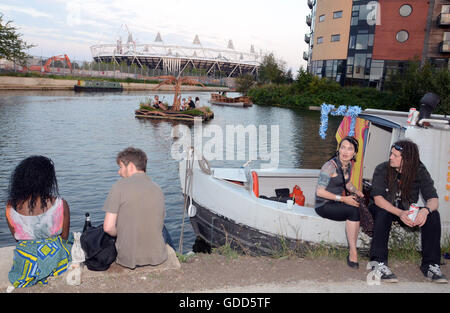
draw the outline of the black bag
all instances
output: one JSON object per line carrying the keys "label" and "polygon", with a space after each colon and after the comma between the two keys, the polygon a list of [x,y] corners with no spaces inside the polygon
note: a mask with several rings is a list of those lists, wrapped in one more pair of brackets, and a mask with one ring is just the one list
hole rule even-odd
{"label": "black bag", "polygon": [[115,245],[116,238],[111,236],[103,231],[103,225],[99,225],[101,226],[87,228],[82,234],[80,238],[81,246],[85,254],[85,260],[84,264],[88,267],[89,270],[96,271],[103,271],[107,270],[110,266],[116,259],[117,255],[117,251]]}
{"label": "black bag", "polygon": [[[368,209],[367,203],[366,196],[362,198],[354,193],[348,191],[346,187],[346,183],[344,175],[342,168],[338,166],[337,170],[342,176],[343,180],[343,184],[346,196],[350,195],[355,196],[356,200],[359,204],[358,208],[360,216],[360,225],[362,232],[363,232],[370,237],[373,237],[374,220],[372,215]],[[367,182],[363,182],[365,188],[372,188]],[[367,197],[369,197],[370,191]]]}

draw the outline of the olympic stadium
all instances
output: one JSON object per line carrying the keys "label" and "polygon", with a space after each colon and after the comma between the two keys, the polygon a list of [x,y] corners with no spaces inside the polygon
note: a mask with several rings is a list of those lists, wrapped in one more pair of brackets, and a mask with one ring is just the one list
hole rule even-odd
{"label": "olympic stadium", "polygon": [[159,32],[152,43],[137,44],[133,39],[132,33],[128,32],[128,38],[124,44],[120,38],[114,44],[105,44],[95,45],[90,47],[92,56],[95,62],[108,62],[120,64],[124,62],[130,65],[135,64],[140,67],[147,67],[165,75],[178,75],[195,70],[207,76],[212,76],[219,72],[222,77],[236,77],[241,75],[248,74],[256,76],[258,72],[258,68],[262,59],[262,53],[256,53],[253,45],[250,47],[249,52],[238,51],[234,47],[232,40],[229,41],[226,49],[222,49],[206,47],[202,45],[197,34],[191,45],[184,46],[165,43],[162,38]]}

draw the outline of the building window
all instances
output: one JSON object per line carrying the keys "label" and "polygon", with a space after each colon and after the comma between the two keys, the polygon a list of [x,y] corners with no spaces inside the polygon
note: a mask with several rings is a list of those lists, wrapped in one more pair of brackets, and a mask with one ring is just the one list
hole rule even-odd
{"label": "building window", "polygon": [[343,11],[337,11],[333,13],[333,18],[336,19],[342,18],[343,14]]}
{"label": "building window", "polygon": [[444,42],[450,42],[450,32],[444,32],[443,39]]}
{"label": "building window", "polygon": [[450,5],[442,5],[441,12],[441,13],[446,14],[450,14]]}
{"label": "building window", "polygon": [[402,17],[406,17],[410,15],[411,15],[412,11],[412,7],[410,5],[406,4],[405,4],[400,7],[399,12]]}
{"label": "building window", "polygon": [[319,44],[323,43],[323,37],[318,37],[317,40],[317,44]]}
{"label": "building window", "polygon": [[355,35],[351,35],[349,39],[349,49],[355,49],[356,36]]}
{"label": "building window", "polygon": [[337,35],[332,35],[331,38],[331,42],[336,42],[340,41],[340,34],[335,34]]}
{"label": "building window", "polygon": [[373,46],[374,40],[374,34],[369,34],[368,42],[368,46]]}
{"label": "building window", "polygon": [[354,65],[353,78],[365,79],[365,71],[366,59],[366,55],[364,54],[356,54],[355,57],[354,61]]}
{"label": "building window", "polygon": [[373,8],[369,5],[362,5],[360,6],[359,15],[359,20],[367,20],[368,13],[369,14],[372,10]]}
{"label": "building window", "polygon": [[401,43],[402,43],[406,42],[409,38],[409,33],[407,31],[403,30],[399,31],[396,35],[396,40]]}
{"label": "building window", "polygon": [[358,34],[356,38],[356,50],[366,50],[368,46],[369,35],[365,34]]}
{"label": "building window", "polygon": [[321,22],[325,21],[325,15],[320,15],[319,18],[319,22]]}

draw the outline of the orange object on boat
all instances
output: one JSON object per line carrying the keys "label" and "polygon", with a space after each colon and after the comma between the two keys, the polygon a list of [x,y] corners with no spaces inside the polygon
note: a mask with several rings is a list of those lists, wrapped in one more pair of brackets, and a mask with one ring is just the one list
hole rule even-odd
{"label": "orange object on boat", "polygon": [[258,199],[259,196],[259,189],[258,176],[256,172],[254,171],[252,171],[253,190],[253,192]]}
{"label": "orange object on boat", "polygon": [[304,206],[305,202],[305,197],[302,190],[301,189],[298,185],[295,185],[294,189],[293,187],[293,191],[290,195],[290,197],[292,197],[297,205]]}

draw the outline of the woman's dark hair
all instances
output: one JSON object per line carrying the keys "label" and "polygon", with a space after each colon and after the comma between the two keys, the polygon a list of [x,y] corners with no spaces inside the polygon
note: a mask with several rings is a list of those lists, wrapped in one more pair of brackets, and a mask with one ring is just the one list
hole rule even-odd
{"label": "woman's dark hair", "polygon": [[[401,179],[399,188],[401,192],[401,198],[410,201],[408,197],[410,189],[416,177],[416,173],[417,169],[420,164],[420,159],[418,146],[410,140],[401,140],[394,143],[391,149],[393,148],[400,152],[402,157],[401,174]],[[388,165],[386,177],[388,184],[390,190],[393,190],[397,182],[398,173],[396,169]]]}
{"label": "woman's dark hair", "polygon": [[47,204],[47,200],[50,200],[54,197],[59,196],[58,186],[53,162],[49,158],[42,156],[30,156],[19,163],[11,175],[8,193],[8,204],[12,206],[15,209],[29,199],[29,207],[32,212],[35,207],[36,200],[40,199],[41,203],[41,209],[45,208]]}
{"label": "woman's dark hair", "polygon": [[[339,150],[343,142],[346,141],[350,142],[353,145],[355,153],[356,155],[358,152],[358,150],[359,144],[357,139],[351,136],[345,136],[339,143],[338,148],[335,154],[335,156],[338,156],[339,154]],[[353,156],[352,161],[354,161],[357,159],[354,157]]]}

